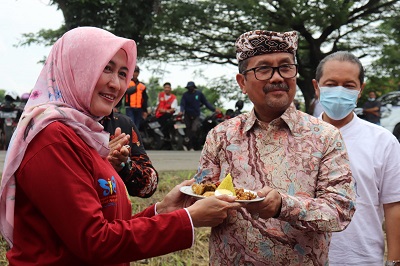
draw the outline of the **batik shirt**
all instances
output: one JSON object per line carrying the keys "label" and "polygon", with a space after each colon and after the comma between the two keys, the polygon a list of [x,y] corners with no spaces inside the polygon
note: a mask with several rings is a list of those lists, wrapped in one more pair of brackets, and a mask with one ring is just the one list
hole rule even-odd
{"label": "batik shirt", "polygon": [[257,120],[254,110],[249,113],[243,114],[222,123],[210,131],[203,149],[198,171],[195,177],[197,182],[208,181],[216,182],[224,178],[226,174],[231,173],[235,187],[239,187],[256,191],[266,186],[276,189],[282,197],[282,206],[278,218],[254,220],[244,208],[231,212],[226,220],[220,225],[212,229],[210,240],[210,265],[328,265],[328,249],[332,231],[341,231],[348,225],[355,210],[354,201],[355,197],[354,184],[349,166],[348,155],[339,131],[334,127],[316,118],[297,110],[292,104],[281,116],[268,124]]}
{"label": "batik shirt", "polygon": [[131,146],[130,157],[130,161],[126,163],[124,167],[118,173],[124,182],[130,196],[135,196],[143,198],[147,198],[153,195],[157,188],[158,184],[158,174],[144,148],[142,139],[141,139],[139,131],[129,117],[123,114],[114,112],[104,118],[99,122],[104,126],[104,130],[110,133],[110,139],[114,139],[114,133],[117,127],[121,127],[121,132],[131,136],[129,144]]}

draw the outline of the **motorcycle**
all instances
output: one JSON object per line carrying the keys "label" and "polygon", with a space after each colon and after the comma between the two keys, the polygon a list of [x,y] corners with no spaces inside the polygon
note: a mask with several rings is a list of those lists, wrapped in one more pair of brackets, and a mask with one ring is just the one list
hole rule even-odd
{"label": "motorcycle", "polygon": [[225,119],[229,119],[234,117],[237,116],[242,113],[241,110],[243,109],[244,105],[244,101],[242,100],[238,100],[235,104],[235,110],[231,109],[228,109],[225,114]]}
{"label": "motorcycle", "polygon": [[3,148],[7,150],[13,133],[15,129],[17,126],[19,117],[21,112],[20,111],[15,105],[15,104],[9,101],[7,101],[1,105],[0,106],[0,119],[1,139],[1,143]]}
{"label": "motorcycle", "polygon": [[201,123],[201,127],[199,130],[199,139],[197,145],[195,146],[195,150],[201,149],[202,145],[204,145],[208,132],[217,125],[222,122],[229,119],[241,114],[241,110],[243,109],[244,105],[244,101],[240,100],[238,100],[235,104],[235,110],[230,109],[226,110],[225,114],[215,112],[208,116],[202,119],[202,116],[200,116],[202,122]]}
{"label": "motorcycle", "polygon": [[145,149],[154,150],[161,150],[164,145],[164,135],[162,132],[160,123],[158,122],[156,117],[152,115],[149,115],[144,121],[140,127],[139,131],[141,135]]}
{"label": "motorcycle", "polygon": [[174,115],[172,116],[166,120],[165,127],[161,130],[164,134],[164,148],[168,150],[183,150],[183,144],[185,136],[185,130],[186,126],[183,120],[183,116],[181,115]]}
{"label": "motorcycle", "polygon": [[200,117],[201,125],[199,129],[198,130],[198,136],[199,136],[196,142],[194,143],[193,144],[194,150],[201,150],[203,145],[204,145],[208,132],[217,125],[225,120],[225,115],[222,113],[213,112],[212,114],[205,117],[202,114]]}

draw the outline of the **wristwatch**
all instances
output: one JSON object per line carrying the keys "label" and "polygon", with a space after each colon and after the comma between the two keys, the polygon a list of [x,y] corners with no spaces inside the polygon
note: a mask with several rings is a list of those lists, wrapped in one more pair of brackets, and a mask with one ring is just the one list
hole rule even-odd
{"label": "wristwatch", "polygon": [[397,261],[387,261],[385,262],[385,266],[400,266],[400,260],[395,260]]}

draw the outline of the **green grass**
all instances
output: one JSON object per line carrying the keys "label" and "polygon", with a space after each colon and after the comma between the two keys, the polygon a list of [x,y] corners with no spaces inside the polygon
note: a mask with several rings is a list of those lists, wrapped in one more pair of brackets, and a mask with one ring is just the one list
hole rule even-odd
{"label": "green grass", "polygon": [[[195,228],[195,245],[190,249],[185,250],[172,253],[162,256],[131,263],[131,266],[141,266],[145,265],[156,266],[172,265],[183,266],[204,266],[208,265],[208,240],[210,232],[210,228]],[[158,188],[154,195],[150,198],[144,199],[133,197],[131,198],[132,204],[132,212],[135,213],[139,212],[155,202],[159,201],[176,185],[184,180],[189,179],[196,173],[192,171],[177,171],[175,172],[169,171],[159,173],[160,178]],[[8,264],[5,254],[7,250],[6,242],[0,237],[0,266],[7,265]]]}

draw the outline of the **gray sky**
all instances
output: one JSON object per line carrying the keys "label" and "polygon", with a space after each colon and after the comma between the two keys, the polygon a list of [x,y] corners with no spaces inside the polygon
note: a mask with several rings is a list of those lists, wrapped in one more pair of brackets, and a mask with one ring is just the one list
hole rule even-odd
{"label": "gray sky", "polygon": [[[62,24],[63,20],[62,12],[54,6],[48,6],[48,0],[1,0],[0,19],[0,56],[1,60],[0,69],[0,89],[13,89],[20,94],[31,91],[43,66],[37,63],[49,54],[51,48],[42,46],[34,45],[23,47],[12,47],[20,41],[22,33],[35,33],[41,29],[57,29]],[[235,79],[237,68],[233,66],[222,66],[218,65],[212,66],[200,66],[190,67],[182,65],[176,65],[162,64],[160,67],[165,70],[169,70],[169,73],[159,76],[161,84],[168,81],[172,83],[172,88],[179,86],[184,87],[188,81],[194,81],[199,85],[207,85],[209,79],[224,75]],[[146,83],[153,74],[146,69],[146,64],[141,65],[141,73],[139,78]],[[207,78],[203,80],[198,73],[202,71]],[[235,106],[227,106],[230,108]]]}
{"label": "gray sky", "polygon": [[46,5],[46,0],[1,0],[0,19],[0,56],[1,60],[0,67],[0,89],[12,89],[16,91],[20,94],[30,91],[33,87],[42,68],[42,65],[36,63],[49,53],[50,47],[37,46],[21,47],[17,48],[12,46],[17,44],[23,33],[35,32],[45,27],[55,29],[59,27],[63,20],[62,14],[54,7]]}

